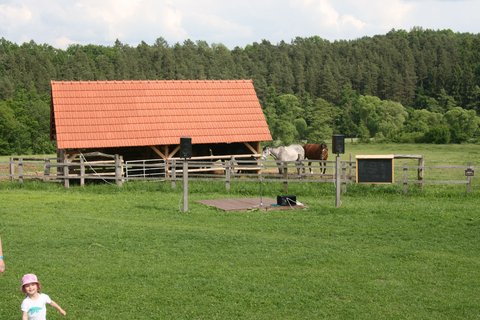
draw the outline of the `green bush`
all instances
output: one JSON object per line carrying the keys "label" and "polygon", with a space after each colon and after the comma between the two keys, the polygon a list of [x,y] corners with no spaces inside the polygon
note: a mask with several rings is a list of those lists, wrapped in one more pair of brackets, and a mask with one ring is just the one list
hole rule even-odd
{"label": "green bush", "polygon": [[444,125],[440,126],[438,126],[431,129],[429,131],[425,133],[424,138],[422,142],[427,143],[442,144],[446,144],[450,143],[451,137],[450,131],[448,127]]}

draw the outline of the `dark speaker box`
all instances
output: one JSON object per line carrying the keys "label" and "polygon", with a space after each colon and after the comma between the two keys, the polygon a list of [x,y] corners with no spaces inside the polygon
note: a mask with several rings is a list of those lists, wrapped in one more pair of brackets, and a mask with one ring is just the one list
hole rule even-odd
{"label": "dark speaker box", "polygon": [[282,206],[294,206],[297,204],[295,195],[280,195],[282,196],[277,196],[277,205]]}
{"label": "dark speaker box", "polygon": [[191,138],[189,137],[181,137],[180,140],[180,157],[183,158],[191,158],[192,156],[192,149]]}
{"label": "dark speaker box", "polygon": [[340,134],[334,134],[332,137],[332,145],[333,153],[336,154],[341,154],[345,153],[345,136]]}

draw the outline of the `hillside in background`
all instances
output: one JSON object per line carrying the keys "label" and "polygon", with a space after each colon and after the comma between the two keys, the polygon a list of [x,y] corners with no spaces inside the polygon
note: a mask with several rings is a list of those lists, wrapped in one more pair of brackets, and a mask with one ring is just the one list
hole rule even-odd
{"label": "hillside in background", "polygon": [[65,50],[31,42],[19,45],[2,38],[0,42],[0,154],[50,152],[54,149],[49,137],[50,80],[220,79],[252,79],[268,120],[274,138],[284,143],[301,140],[313,142],[326,141],[334,131],[365,140],[446,143],[477,142],[479,135],[480,92],[480,34],[425,30],[416,28],[409,31],[393,30],[387,34],[348,41],[330,42],[319,37],[297,38],[290,43],[282,42],[275,44],[265,41],[230,50],[221,44],[209,44],[203,41],[169,44],[161,37],[152,45],[144,43],[132,48],[117,41],[112,46],[74,45]]}

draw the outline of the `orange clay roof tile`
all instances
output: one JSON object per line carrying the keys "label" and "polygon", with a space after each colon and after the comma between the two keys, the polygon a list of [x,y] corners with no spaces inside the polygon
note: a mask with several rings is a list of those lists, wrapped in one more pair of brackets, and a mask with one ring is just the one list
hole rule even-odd
{"label": "orange clay roof tile", "polygon": [[271,141],[271,135],[251,80],[200,80],[196,81],[168,80],[162,81],[52,81],[52,109],[53,115],[52,136],[56,137],[58,149],[122,147],[178,144],[181,136],[190,136],[193,144]]}

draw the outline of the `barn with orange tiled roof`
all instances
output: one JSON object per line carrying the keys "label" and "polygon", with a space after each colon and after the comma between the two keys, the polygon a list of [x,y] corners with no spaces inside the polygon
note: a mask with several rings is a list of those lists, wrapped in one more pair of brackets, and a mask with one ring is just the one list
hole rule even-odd
{"label": "barn with orange tiled roof", "polygon": [[238,154],[254,154],[260,152],[260,142],[272,140],[268,126],[251,80],[162,80],[160,81],[52,81],[51,137],[56,143],[58,152],[68,155],[89,152],[99,152],[122,155],[125,160],[158,158],[167,159],[178,156],[181,137],[191,137],[193,155]]}

